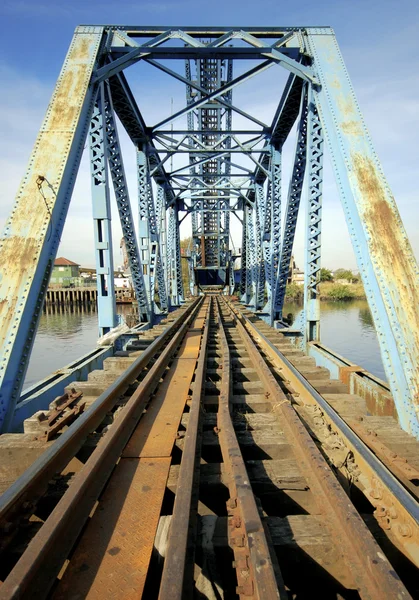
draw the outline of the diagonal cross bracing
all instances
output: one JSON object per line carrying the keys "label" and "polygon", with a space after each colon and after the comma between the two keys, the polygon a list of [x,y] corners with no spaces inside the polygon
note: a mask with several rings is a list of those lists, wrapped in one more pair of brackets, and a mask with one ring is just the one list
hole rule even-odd
{"label": "diagonal cross bracing", "polygon": [[[230,247],[230,213],[234,214],[242,226],[240,298],[272,323],[281,318],[300,205],[306,214],[305,304],[301,332],[306,342],[319,338],[318,286],[321,261],[321,215],[323,136],[327,145],[358,265],[375,322],[386,371],[402,426],[419,437],[417,367],[419,359],[418,269],[395,204],[369,136],[333,31],[327,27],[192,27],[85,26],[77,28],[6,228],[0,241],[0,339],[4,350],[0,363],[0,420],[4,431],[9,427],[19,396],[87,134],[90,128],[95,245],[100,283],[99,319],[105,332],[115,321],[112,286],[112,225],[110,213],[107,165],[112,179],[141,320],[153,321],[154,315],[184,301],[180,240],[182,227],[191,221],[192,242],[188,257],[192,291],[215,284],[225,291],[234,289],[233,253]],[[141,72],[143,66],[186,87],[186,103],[169,116],[167,109],[147,124],[126,77]],[[274,77],[282,67],[289,76],[269,126],[263,113],[233,102],[233,89],[240,84],[252,85],[268,67]],[[125,173],[115,119],[119,119],[138,153],[139,223],[136,232],[128,196],[129,173]],[[292,173],[281,173],[283,147],[299,116]],[[281,180],[290,181],[285,210],[281,212]],[[99,86],[105,93],[94,106]],[[143,95],[148,83],[140,80]]]}

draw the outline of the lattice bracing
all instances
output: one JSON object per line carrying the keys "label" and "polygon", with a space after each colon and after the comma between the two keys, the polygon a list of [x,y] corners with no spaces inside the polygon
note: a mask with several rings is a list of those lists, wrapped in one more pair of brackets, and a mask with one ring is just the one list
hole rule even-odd
{"label": "lattice bracing", "polygon": [[[48,282],[68,209],[86,137],[90,146],[93,218],[99,294],[98,313],[101,334],[116,324],[108,169],[113,185],[141,320],[153,323],[158,315],[183,302],[182,260],[188,261],[192,294],[216,287],[219,291],[239,293],[241,299],[271,324],[283,326],[282,315],[300,205],[304,206],[306,235],[304,307],[300,336],[305,341],[320,339],[318,289],[321,258],[321,209],[324,143],[328,151],[362,280],[372,312],[387,375],[403,428],[419,436],[417,365],[419,361],[418,267],[360,110],[333,31],[326,27],[189,27],[85,26],[77,28],[6,228],[0,242],[0,339],[5,351],[0,364],[0,415],[4,428],[8,428],[19,396]],[[181,109],[169,112],[167,97],[162,93],[159,122],[147,123],[140,106],[153,79],[143,79],[143,65],[182,84]],[[236,94],[235,88],[244,84],[258,91],[258,76],[271,68],[273,82],[284,74],[284,88],[271,119],[262,110],[246,109],[246,94]],[[137,153],[138,225],[136,229],[127,191],[131,174],[125,171],[117,127],[120,122]],[[240,290],[235,289],[234,260],[229,238],[236,235],[241,241]],[[297,123],[291,173],[282,172],[284,145]],[[187,256],[181,258],[180,235],[193,238]],[[281,181],[288,183],[286,202],[281,210]],[[273,99],[276,93],[263,89],[259,97]],[[137,100],[133,89],[142,89]]]}

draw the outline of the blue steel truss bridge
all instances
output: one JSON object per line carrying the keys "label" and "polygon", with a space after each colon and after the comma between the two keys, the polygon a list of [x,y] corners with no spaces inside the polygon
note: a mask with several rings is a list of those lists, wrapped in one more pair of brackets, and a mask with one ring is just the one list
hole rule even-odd
{"label": "blue steel truss bridge", "polygon": [[[4,532],[5,567],[0,572],[0,598],[99,597],[189,598],[211,588],[206,597],[285,598],[312,592],[314,580],[329,597],[406,598],[417,593],[419,494],[419,292],[417,264],[359,106],[333,30],[329,27],[158,27],[77,26],[0,243],[0,431],[0,453],[6,485],[0,500],[0,527]],[[22,395],[22,387],[84,147],[90,156],[99,333],[107,342]],[[321,262],[323,164],[326,148],[376,331],[388,385],[321,345],[319,289]],[[135,326],[119,330],[114,285],[111,206],[113,192],[138,308]],[[305,230],[304,305],[299,323],[288,328],[282,315],[298,217]],[[152,77],[135,79],[142,66],[179,91],[174,111],[162,82],[159,119],[146,120],[141,102],[152,85]],[[241,83],[256,90],[261,77],[275,106],[269,119],[240,93]],[[122,131],[136,157],[137,197],[133,206],[120,138]],[[315,543],[308,582],[300,582],[295,554],[304,547],[303,532]],[[191,228],[187,252],[188,287],[182,277],[181,233]],[[291,168],[282,169],[285,143],[293,144]],[[53,478],[66,484],[48,501]],[[34,534],[27,525],[35,515],[43,524]],[[15,542],[25,536],[27,549]]]}

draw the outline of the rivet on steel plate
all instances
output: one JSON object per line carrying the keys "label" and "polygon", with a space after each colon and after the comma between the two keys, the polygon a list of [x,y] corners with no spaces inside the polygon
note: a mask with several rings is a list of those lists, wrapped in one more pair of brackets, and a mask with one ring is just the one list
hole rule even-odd
{"label": "rivet on steel plate", "polygon": [[412,532],[411,527],[407,524],[400,524],[399,527],[399,533],[404,537],[410,537],[412,536]]}
{"label": "rivet on steel plate", "polygon": [[395,507],[393,506],[392,505],[388,511],[389,516],[393,519],[396,519],[397,517],[397,512]]}

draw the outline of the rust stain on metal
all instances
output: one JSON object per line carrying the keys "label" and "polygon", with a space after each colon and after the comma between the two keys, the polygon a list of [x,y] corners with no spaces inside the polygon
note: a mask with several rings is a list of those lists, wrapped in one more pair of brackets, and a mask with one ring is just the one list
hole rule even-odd
{"label": "rust stain on metal", "polygon": [[173,361],[171,369],[160,386],[150,406],[136,428],[123,452],[123,457],[170,457],[190,387],[196,364],[196,359],[177,359]]}
{"label": "rust stain on metal", "polygon": [[123,598],[127,600],[141,598],[146,578],[171,462],[170,458],[154,458],[149,460],[141,459],[122,459],[115,469],[114,473],[88,526],[85,531],[53,597],[56,600],[63,598],[85,598],[91,600],[101,600],[105,598]]}
{"label": "rust stain on metal", "polygon": [[[418,281],[414,266],[415,262],[409,242],[399,225],[400,217],[394,203],[390,203],[387,190],[383,187],[373,161],[356,152],[352,157],[354,168],[354,174],[357,180],[362,197],[361,209],[363,214],[363,218],[369,233],[369,244],[372,260],[377,260],[376,270],[384,279],[380,286],[390,293],[396,313],[401,318],[401,322],[409,323],[404,332],[405,338],[411,342],[411,347],[406,349],[415,357],[419,356],[419,291]],[[419,375],[419,366],[416,361],[412,361],[417,375]],[[417,377],[413,385],[417,388]]]}
{"label": "rust stain on metal", "polygon": [[[98,50],[101,34],[76,36],[68,53],[65,65],[51,99],[44,122],[36,141],[29,161],[28,168],[18,191],[11,217],[6,226],[6,231],[0,241],[1,287],[0,295],[5,299],[0,305],[0,343],[4,343],[11,327],[12,318],[17,316],[17,310],[22,310],[17,305],[19,300],[25,302],[25,289],[32,279],[38,264],[38,259],[46,237],[63,174],[63,166],[68,156],[90,79],[94,59]],[[49,185],[44,185],[41,193],[37,181],[41,174]]]}
{"label": "rust stain on metal", "polygon": [[366,402],[367,408],[370,413],[377,416],[393,416],[397,421],[398,417],[394,401],[390,393],[386,392],[384,389],[380,389],[376,386],[367,378],[355,374],[351,378],[351,392],[363,398]]}
{"label": "rust stain on metal", "polygon": [[339,378],[342,382],[343,383],[349,385],[351,376],[351,374],[356,373],[360,373],[365,372],[365,370],[359,366],[355,365],[350,366],[340,367],[339,372]]}
{"label": "rust stain on metal", "polygon": [[344,133],[348,135],[364,136],[364,131],[362,125],[359,121],[355,120],[348,120],[350,121],[345,121],[341,123],[341,128]]}

